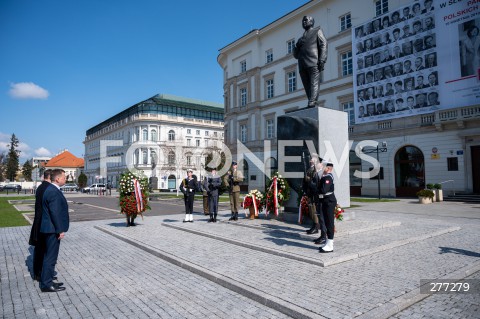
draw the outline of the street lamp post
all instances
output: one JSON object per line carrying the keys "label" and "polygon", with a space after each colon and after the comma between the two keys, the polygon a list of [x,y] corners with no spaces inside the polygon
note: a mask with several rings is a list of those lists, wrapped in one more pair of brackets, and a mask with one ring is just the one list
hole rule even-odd
{"label": "street lamp post", "polygon": [[[387,152],[387,142],[383,141],[385,142],[382,142],[382,147],[379,147],[379,143],[377,143],[377,145],[375,149],[363,150],[364,155],[365,154],[369,154],[375,152],[376,154],[377,161],[380,165],[379,156],[379,152]],[[378,184],[378,199],[381,199],[381,194],[380,177],[381,170],[380,170],[377,176],[377,182],[378,180],[377,186]],[[381,164],[380,167],[381,169]]]}

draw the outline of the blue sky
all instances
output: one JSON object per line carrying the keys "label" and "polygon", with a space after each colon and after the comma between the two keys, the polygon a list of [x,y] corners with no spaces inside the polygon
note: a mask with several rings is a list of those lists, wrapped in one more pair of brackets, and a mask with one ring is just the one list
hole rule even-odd
{"label": "blue sky", "polygon": [[0,152],[4,152],[13,132],[20,139],[21,165],[29,157],[54,155],[65,148],[77,156],[83,156],[85,131],[100,122],[134,104],[159,93],[169,94],[202,100],[223,103],[222,72],[216,60],[218,50],[254,29],[260,28],[304,4],[308,0],[178,1],[140,0],[0,0]]}

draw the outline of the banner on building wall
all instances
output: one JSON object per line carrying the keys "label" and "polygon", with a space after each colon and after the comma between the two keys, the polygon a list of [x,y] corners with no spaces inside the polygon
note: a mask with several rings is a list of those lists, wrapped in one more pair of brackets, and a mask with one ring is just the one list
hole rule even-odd
{"label": "banner on building wall", "polygon": [[427,113],[442,109],[447,109],[471,105],[480,103],[480,0],[461,1],[457,0],[426,0],[416,2],[380,16],[366,23],[352,29],[353,46],[355,113],[356,124]]}

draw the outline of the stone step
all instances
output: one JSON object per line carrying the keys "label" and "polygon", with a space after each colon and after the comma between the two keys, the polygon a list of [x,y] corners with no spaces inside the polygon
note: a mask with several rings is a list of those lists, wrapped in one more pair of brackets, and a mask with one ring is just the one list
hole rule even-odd
{"label": "stone step", "polygon": [[[377,316],[378,312],[391,311],[391,305],[397,305],[396,311],[405,307],[418,296],[419,278],[438,278],[458,269],[462,263],[458,255],[438,253],[438,247],[445,244],[457,246],[458,235],[450,234],[461,228],[433,221],[426,223],[402,223],[397,226],[346,235],[335,240],[335,252],[331,254],[319,254],[316,245],[302,238],[284,238],[285,234],[261,225],[256,229],[252,227],[235,227],[225,222],[212,224],[201,218],[192,223],[182,223],[179,216],[146,218],[144,223],[129,228],[112,225],[94,226],[98,229],[172,263],[202,276],[232,290],[295,318],[319,318],[348,317],[371,314],[380,319],[388,316]],[[371,291],[376,302],[369,302],[350,293],[357,289]],[[379,266],[390,270],[388,275],[384,273],[381,281],[378,275]],[[337,230],[339,234],[351,226],[346,223]],[[306,229],[297,225],[286,225],[288,233],[290,228]],[[313,298],[319,298],[322,302],[312,302]],[[342,258],[350,261],[340,264]],[[352,279],[356,286],[349,286]],[[324,267],[319,266],[319,261],[324,263]]]}

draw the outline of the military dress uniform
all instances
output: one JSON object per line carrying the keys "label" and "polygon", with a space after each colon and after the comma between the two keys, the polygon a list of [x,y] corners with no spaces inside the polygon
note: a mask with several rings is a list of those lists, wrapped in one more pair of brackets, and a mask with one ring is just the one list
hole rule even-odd
{"label": "military dress uniform", "polygon": [[[327,173],[322,176],[319,185],[319,197],[322,197],[323,200],[322,207],[323,216],[325,221],[327,238],[325,244],[320,247],[319,252],[324,253],[333,252],[334,227],[335,215],[335,208],[337,204],[337,200],[334,193],[334,178],[332,173]],[[329,163],[327,166],[333,167],[333,164]]]}
{"label": "military dress uniform", "polygon": [[216,222],[217,220],[218,207],[219,189],[221,186],[221,180],[219,176],[215,174],[205,179],[203,187],[207,192],[208,196],[208,201],[209,213],[210,217],[209,222]]}
{"label": "military dress uniform", "polygon": [[209,202],[208,189],[204,187],[205,183],[207,179],[207,177],[205,177],[203,181],[202,188],[203,205],[204,215],[209,215]]}
{"label": "military dress uniform", "polygon": [[[234,168],[231,174],[227,175],[229,188],[229,196],[232,215],[229,220],[238,220],[238,212],[240,205],[240,184],[244,179],[243,175],[238,169]],[[233,165],[236,166],[236,162],[233,162]]]}
{"label": "military dress uniform", "polygon": [[320,186],[323,171],[316,172],[312,182],[312,188],[314,189],[314,193],[316,210],[316,216],[317,216],[320,233],[320,236],[316,239],[314,241],[315,244],[322,245],[326,242],[327,230],[324,216],[323,211],[323,205],[324,199],[321,193],[320,189],[321,185]]}
{"label": "military dress uniform", "polygon": [[308,204],[309,213],[309,217],[312,219],[313,223],[312,227],[308,231],[307,229],[307,234],[313,234],[318,233],[320,227],[318,218],[316,210],[316,187],[312,183],[316,174],[315,163],[306,171],[302,186],[303,192],[307,198]]}
{"label": "military dress uniform", "polygon": [[184,195],[185,209],[186,213],[185,220],[182,222],[193,222],[193,205],[194,201],[195,193],[198,187],[198,185],[195,177],[189,178],[188,177],[183,179],[180,185],[180,190]]}

